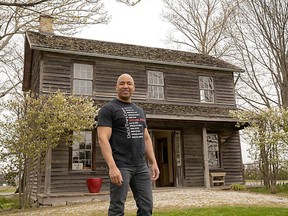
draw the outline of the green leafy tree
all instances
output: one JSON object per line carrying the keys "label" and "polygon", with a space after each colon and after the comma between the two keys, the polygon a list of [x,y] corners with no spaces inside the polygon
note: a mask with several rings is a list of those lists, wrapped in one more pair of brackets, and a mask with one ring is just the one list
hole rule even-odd
{"label": "green leafy tree", "polygon": [[72,141],[81,139],[75,132],[92,129],[94,121],[94,117],[97,112],[97,107],[93,106],[93,100],[88,98],[72,96],[68,96],[63,93],[58,92],[50,95],[44,95],[36,98],[28,95],[21,100],[14,100],[9,103],[10,110],[15,112],[9,114],[4,121],[0,123],[2,129],[0,141],[4,148],[0,155],[2,160],[6,160],[6,164],[15,164],[18,172],[19,186],[20,206],[23,207],[30,205],[31,194],[33,185],[38,185],[37,192],[39,189],[39,182],[45,167],[45,161],[49,153],[54,148],[58,146],[60,142],[64,142],[68,145],[74,142]]}
{"label": "green leafy tree", "polygon": [[285,164],[285,161],[287,161],[288,151],[288,110],[284,108],[276,108],[274,109],[266,109],[255,111],[237,111],[231,112],[231,115],[239,120],[239,122],[249,122],[250,126],[245,129],[244,131],[248,138],[250,142],[252,151],[254,151],[255,161],[258,161],[260,170],[263,175],[264,184],[266,188],[271,190],[272,193],[276,193],[276,184],[278,179],[279,171],[281,164]]}

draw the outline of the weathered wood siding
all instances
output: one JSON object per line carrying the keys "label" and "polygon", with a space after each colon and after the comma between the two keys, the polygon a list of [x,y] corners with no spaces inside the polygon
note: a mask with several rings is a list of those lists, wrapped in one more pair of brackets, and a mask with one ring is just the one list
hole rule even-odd
{"label": "weathered wood siding", "polygon": [[33,52],[33,56],[32,58],[33,60],[31,68],[31,78],[30,76],[31,81],[32,82],[30,82],[32,86],[30,87],[34,93],[39,94],[40,92],[40,86],[41,84],[40,79],[40,75],[42,70],[41,65],[41,53],[38,51],[34,50]]}
{"label": "weathered wood siding", "polygon": [[42,58],[43,72],[41,76],[41,88],[42,92],[46,93],[49,92],[54,92],[58,90],[60,90],[64,92],[71,93],[72,91],[72,59],[67,56],[63,55],[64,56],[59,56],[54,54],[46,53],[44,53]]}
{"label": "weathered wood siding", "polygon": [[240,142],[239,131],[234,131],[226,140],[222,145],[222,158],[223,168],[226,173],[226,182],[228,185],[234,183],[243,183],[243,167]]}
{"label": "weathered wood siding", "polygon": [[[73,62],[93,64],[95,69],[93,84],[93,98],[101,100],[106,100],[116,97],[115,87],[116,81],[119,75],[123,73],[128,73],[134,78],[136,86],[136,90],[133,97],[136,101],[150,102],[191,105],[199,105],[199,86],[198,75],[210,76],[214,77],[215,91],[215,104],[210,104],[213,106],[235,107],[234,87],[233,82],[233,76],[232,72],[211,71],[200,69],[158,65],[145,63],[120,60],[86,57],[88,58],[65,55],[58,55],[50,53],[44,53],[41,62],[42,67],[41,82],[41,91],[46,92],[56,91],[59,89],[68,93],[72,93],[73,73]],[[158,70],[164,72],[165,90],[165,100],[157,101],[149,101],[146,96],[147,94],[147,70]]]}
{"label": "weathered wood siding", "polygon": [[203,155],[202,134],[202,129],[201,127],[193,126],[195,127],[184,128],[183,131],[183,155],[184,163],[185,186],[190,187],[200,186],[204,186],[204,166]]}
{"label": "weathered wood siding", "polygon": [[232,105],[236,104],[235,98],[234,79],[233,75],[232,73],[220,72],[216,72],[218,73],[214,73],[215,79],[215,83],[214,81],[215,87],[215,96],[216,104],[219,105],[228,105],[228,104]]}
{"label": "weathered wood siding", "polygon": [[139,99],[146,99],[146,73],[144,64],[126,61],[113,60],[97,59],[95,62],[95,76],[94,95],[97,99],[105,98],[103,99],[110,98],[114,98],[116,95],[115,87],[117,78],[123,73],[127,73],[131,75],[134,79],[136,84],[136,90],[133,97]]}
{"label": "weathered wood siding", "polygon": [[96,159],[93,165],[94,169],[91,171],[75,171],[69,170],[69,147],[64,143],[62,143],[55,148],[52,152],[51,177],[51,193],[72,192],[87,192],[88,194],[88,189],[86,185],[86,179],[93,177],[103,177],[103,184],[101,190],[107,190],[108,184],[108,177],[106,165],[101,153],[100,148],[98,143],[96,141],[96,149],[94,149],[95,157]]}
{"label": "weathered wood siding", "polygon": [[173,103],[177,103],[177,102],[190,104],[199,102],[199,89],[198,78],[195,69],[182,68],[174,67],[166,67],[165,70],[165,82],[166,90],[165,88],[166,97],[167,101]]}

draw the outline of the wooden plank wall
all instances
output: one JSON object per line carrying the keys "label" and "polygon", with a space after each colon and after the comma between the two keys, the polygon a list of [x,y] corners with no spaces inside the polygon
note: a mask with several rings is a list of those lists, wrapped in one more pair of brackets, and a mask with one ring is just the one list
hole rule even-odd
{"label": "wooden plank wall", "polygon": [[41,53],[39,51],[33,50],[33,55],[32,59],[33,59],[32,65],[31,80],[30,85],[31,83],[31,89],[34,93],[39,94],[40,92],[40,76],[41,70],[40,66],[41,58]]}
{"label": "wooden plank wall", "polygon": [[[147,70],[152,69],[162,71],[164,72],[165,86],[165,93],[166,99],[161,101],[152,101],[152,102],[173,104],[194,105],[200,105],[199,100],[199,86],[198,75],[204,75],[213,76],[215,79],[215,88],[216,104],[211,104],[214,106],[231,107],[235,107],[235,102],[233,80],[233,76],[232,72],[210,71],[209,74],[206,70],[191,68],[168,66],[137,62],[88,57],[87,58],[83,57],[67,55],[58,55],[50,53],[44,53],[42,58],[43,72],[41,77],[42,83],[42,91],[47,92],[56,91],[59,89],[70,94],[72,91],[73,79],[72,68],[74,62],[83,63],[88,63],[94,65],[95,71],[93,85],[93,98],[101,100],[107,100],[115,97],[116,95],[115,86],[118,76],[124,73],[128,73],[134,78],[136,86],[136,90],[133,97],[136,101],[147,102],[151,102],[146,98],[147,92]],[[206,106],[208,104],[200,104]]]}
{"label": "wooden plank wall", "polygon": [[43,66],[42,83],[42,89],[40,89],[44,92],[56,92],[58,89],[62,91],[67,93],[71,93],[72,91],[72,62],[71,58],[68,57],[64,55],[65,56],[57,56],[53,54],[45,53],[43,56],[42,62]]}
{"label": "wooden plank wall", "polygon": [[72,192],[88,192],[86,184],[86,179],[94,177],[103,177],[103,182],[101,190],[105,190],[108,188],[109,182],[106,165],[101,153],[100,148],[98,142],[96,142],[95,157],[96,158],[94,171],[75,171],[69,170],[69,147],[64,143],[62,143],[58,146],[52,151],[51,182],[51,193]]}
{"label": "wooden plank wall", "polygon": [[243,183],[243,167],[240,143],[239,131],[234,131],[228,139],[223,143],[222,144],[222,161],[224,170],[226,174],[225,180],[227,184],[239,183]]}
{"label": "wooden plank wall", "polygon": [[165,75],[166,97],[167,101],[175,103],[179,102],[182,103],[198,103],[199,99],[199,84],[198,79],[194,70],[196,69],[179,68],[175,67],[168,68],[170,67],[166,67],[165,70]]}
{"label": "wooden plank wall", "polygon": [[122,61],[117,60],[113,60],[97,59],[95,69],[96,73],[95,78],[95,86],[94,84],[95,94],[96,98],[107,98],[107,96],[111,98],[116,97],[115,87],[117,79],[121,74],[126,73],[130,74],[134,78],[136,90],[133,96],[134,99],[146,99],[146,75],[145,66],[142,64],[138,64],[134,62]]}
{"label": "wooden plank wall", "polygon": [[185,186],[188,187],[204,186],[204,174],[203,155],[202,134],[202,128],[198,126],[199,127],[195,126],[195,127],[184,128],[183,131],[183,155],[184,163]]}
{"label": "wooden plank wall", "polygon": [[235,94],[234,83],[234,78],[232,73],[218,72],[215,75],[215,84],[214,88],[216,89],[215,96],[216,102],[218,105],[235,104],[236,104]]}

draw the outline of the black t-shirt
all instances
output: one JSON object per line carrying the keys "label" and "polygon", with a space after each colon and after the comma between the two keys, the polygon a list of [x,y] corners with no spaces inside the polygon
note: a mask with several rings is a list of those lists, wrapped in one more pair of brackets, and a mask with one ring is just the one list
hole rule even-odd
{"label": "black t-shirt", "polygon": [[107,126],[112,128],[112,133],[111,137],[109,141],[111,146],[113,157],[117,166],[120,167],[127,167],[136,166],[145,163],[145,150],[144,133],[144,129],[147,127],[145,114],[142,108],[133,103],[125,103],[116,99],[114,99],[102,107],[98,113],[98,126]]}

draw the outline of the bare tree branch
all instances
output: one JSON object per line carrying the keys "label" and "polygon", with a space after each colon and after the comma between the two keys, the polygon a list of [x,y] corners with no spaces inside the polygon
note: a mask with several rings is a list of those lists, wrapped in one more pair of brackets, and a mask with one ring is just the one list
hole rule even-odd
{"label": "bare tree branch", "polygon": [[133,1],[129,0],[117,0],[115,1],[123,3],[129,6],[134,6],[140,2],[142,0],[131,0]]}
{"label": "bare tree branch", "polygon": [[163,19],[172,24],[180,35],[179,37],[170,36],[175,39],[171,40],[179,45],[184,45],[194,51],[220,57],[226,55],[230,46],[228,42],[229,38],[225,34],[225,30],[227,26],[227,20],[232,14],[233,10],[230,6],[228,7],[224,4],[222,0],[172,0],[164,0],[165,8],[162,13]]}
{"label": "bare tree branch", "polygon": [[17,88],[22,77],[22,71],[18,69],[20,68],[15,66],[16,64],[23,65],[23,62],[20,62],[21,56],[23,56],[23,37],[18,37],[29,30],[39,31],[39,18],[40,14],[50,15],[55,18],[53,28],[55,32],[67,35],[72,35],[80,31],[84,27],[88,25],[101,23],[105,24],[109,22],[111,18],[104,9],[104,4],[99,0],[75,0],[55,1],[43,0],[21,1],[0,1],[0,70],[0,99],[10,92],[18,92]]}
{"label": "bare tree branch", "polygon": [[32,7],[45,2],[50,1],[48,0],[41,0],[37,1],[33,1],[28,3],[24,3],[10,2],[12,3],[0,1],[0,6],[9,6],[13,7],[11,6],[20,7]]}

